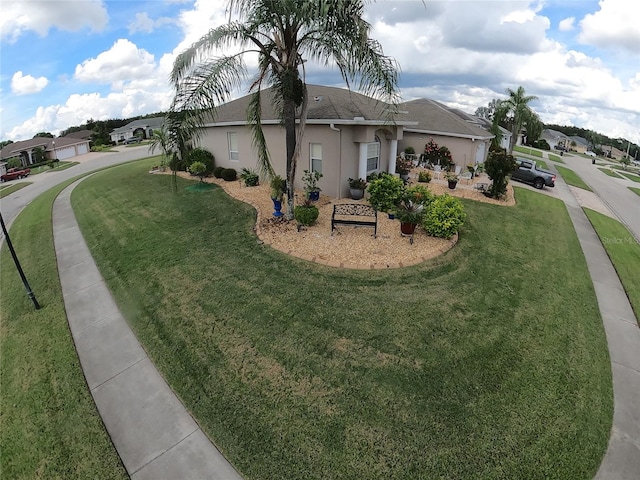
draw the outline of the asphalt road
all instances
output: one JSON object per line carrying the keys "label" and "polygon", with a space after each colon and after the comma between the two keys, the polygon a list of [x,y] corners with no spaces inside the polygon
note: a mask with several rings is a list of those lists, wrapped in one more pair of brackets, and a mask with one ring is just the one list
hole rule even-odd
{"label": "asphalt road", "polygon": [[[89,153],[70,160],[80,162],[79,164],[64,170],[45,172],[26,178],[28,179],[13,182],[19,182],[26,181],[33,183],[9,195],[0,200],[0,209],[5,223],[8,229],[15,218],[30,202],[49,189],[75,176],[130,161],[144,158],[150,156],[148,145],[132,147],[121,147],[115,152],[103,152]],[[1,231],[0,238],[4,239]]]}
{"label": "asphalt road", "polygon": [[628,186],[640,188],[640,183],[625,179],[617,179],[609,176],[598,170],[599,165],[593,165],[591,159],[570,155],[564,155],[563,160],[567,167],[575,171],[581,179],[587,183],[606,205],[630,231],[640,244],[640,196],[629,190]]}

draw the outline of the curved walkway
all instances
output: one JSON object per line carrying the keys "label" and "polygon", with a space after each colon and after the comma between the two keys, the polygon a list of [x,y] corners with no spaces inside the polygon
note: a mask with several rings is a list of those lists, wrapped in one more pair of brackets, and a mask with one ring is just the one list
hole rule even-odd
{"label": "curved walkway", "polygon": [[54,241],[64,302],[70,328],[87,383],[106,428],[128,473],[133,480],[194,479],[238,480],[242,478],[207,438],[153,365],[118,309],[95,263],[80,231],[71,207],[70,194],[79,181],[64,189],[55,201],[53,211]]}
{"label": "curved walkway", "polygon": [[[82,237],[70,204],[70,195],[77,182],[61,193],[54,203],[53,216],[54,241],[65,305],[71,330],[86,379],[103,421],[126,468],[133,479],[173,479],[178,478],[241,479],[239,475],[207,438],[154,367],[119,311]],[[608,449],[596,476],[597,480],[636,480],[640,473],[640,340],[638,324],[615,271],[594,230],[566,184],[562,180],[556,185],[561,199],[565,202],[583,250],[593,282],[608,342],[613,373],[614,407],[613,425]]]}

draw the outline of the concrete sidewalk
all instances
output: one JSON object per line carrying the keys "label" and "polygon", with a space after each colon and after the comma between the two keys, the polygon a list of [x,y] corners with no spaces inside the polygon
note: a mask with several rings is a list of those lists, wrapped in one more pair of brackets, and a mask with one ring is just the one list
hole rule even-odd
{"label": "concrete sidewalk", "polygon": [[118,309],[95,263],[80,231],[70,204],[70,195],[77,182],[64,189],[55,201],[53,211],[53,231],[59,274],[68,321],[87,383],[108,432],[128,473],[133,480],[216,479],[235,480],[241,477],[204,434],[156,369],[139,343]]}
{"label": "concrete sidewalk", "polygon": [[[565,202],[584,254],[593,283],[607,339],[612,368],[614,399],[614,413],[612,430],[607,451],[595,478],[597,480],[637,480],[640,476],[640,330],[627,296],[600,240],[576,199],[564,181],[560,180],[556,184],[560,198]],[[554,165],[549,168],[557,174]]]}

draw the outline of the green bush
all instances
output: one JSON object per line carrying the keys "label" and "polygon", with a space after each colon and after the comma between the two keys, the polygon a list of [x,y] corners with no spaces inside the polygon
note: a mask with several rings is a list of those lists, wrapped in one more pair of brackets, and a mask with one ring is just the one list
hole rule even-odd
{"label": "green bush", "polygon": [[202,179],[206,176],[206,172],[207,168],[206,165],[202,162],[198,161],[194,161],[188,168],[188,169],[191,174],[199,177],[202,182],[204,180]]}
{"label": "green bush", "polygon": [[309,226],[315,223],[319,215],[319,211],[317,207],[313,205],[303,204],[305,205],[299,205],[294,208],[294,217],[298,224],[306,226]]}
{"label": "green bush", "polygon": [[459,231],[460,228],[463,224],[466,217],[463,206],[459,199],[446,194],[435,198],[427,208],[422,226],[427,233],[432,236],[442,238],[449,238]]}
{"label": "green bush", "polygon": [[169,168],[173,171],[187,171],[189,165],[186,160],[181,159],[178,155],[177,153],[174,153],[169,161]]}
{"label": "green bush", "polygon": [[422,205],[426,207],[435,199],[435,195],[426,187],[422,185],[414,185],[406,189],[403,200],[406,201],[410,201],[414,203]]}
{"label": "green bush", "polygon": [[224,168],[221,174],[222,178],[226,181],[233,181],[237,179],[237,172],[235,169],[231,168]]}
{"label": "green bush", "polygon": [[370,182],[368,189],[370,195],[369,202],[374,209],[384,212],[388,212],[394,209],[397,204],[401,201],[405,192],[404,182],[400,178],[383,172],[378,178]]}
{"label": "green bush", "polygon": [[426,171],[420,171],[418,175],[418,182],[424,183],[428,183],[431,181],[432,177],[430,172]]}
{"label": "green bush", "polygon": [[242,168],[241,172],[239,176],[247,187],[257,186],[259,183],[259,177],[258,173],[253,170],[245,168]]}
{"label": "green bush", "polygon": [[14,168],[21,168],[22,166],[20,159],[15,157],[8,160],[7,161],[7,166],[6,164],[7,169]]}
{"label": "green bush", "polygon": [[220,166],[219,167],[215,167],[213,171],[213,175],[214,177],[219,179],[222,178],[222,173],[225,168]]}
{"label": "green bush", "polygon": [[192,163],[197,162],[202,162],[206,167],[205,176],[208,176],[212,174],[215,167],[214,157],[212,153],[205,149],[199,147],[193,149],[189,151],[186,157],[186,167],[188,168]]}
{"label": "green bush", "polygon": [[485,170],[492,182],[489,192],[489,196],[493,198],[500,198],[506,194],[506,187],[508,183],[507,176],[517,167],[513,156],[506,153],[505,150],[499,151],[491,152],[484,164]]}

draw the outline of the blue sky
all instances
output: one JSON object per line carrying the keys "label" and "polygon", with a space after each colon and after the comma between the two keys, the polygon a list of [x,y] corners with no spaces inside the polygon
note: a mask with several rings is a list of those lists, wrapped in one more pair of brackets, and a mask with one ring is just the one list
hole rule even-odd
{"label": "blue sky", "polygon": [[[380,0],[367,7],[367,20],[373,25],[372,36],[381,42],[386,54],[395,57],[401,67],[400,84],[403,99],[428,97],[470,112],[496,98],[504,98],[505,89],[524,85],[526,92],[540,98],[532,105],[543,121],[592,129],[613,137],[627,138],[640,145],[640,2],[625,0],[579,1],[441,0]],[[226,22],[224,0],[101,1],[97,0],[2,0],[0,64],[0,139],[24,140],[41,131],[57,132],[90,119],[122,118],[164,110],[169,106],[172,92],[166,79],[176,55],[211,28]],[[335,70],[308,64],[307,82],[343,86]]]}

